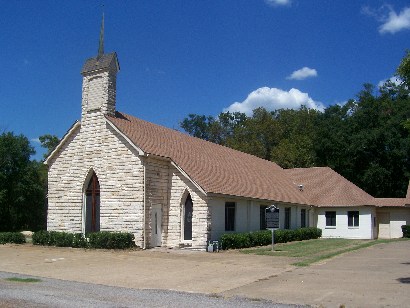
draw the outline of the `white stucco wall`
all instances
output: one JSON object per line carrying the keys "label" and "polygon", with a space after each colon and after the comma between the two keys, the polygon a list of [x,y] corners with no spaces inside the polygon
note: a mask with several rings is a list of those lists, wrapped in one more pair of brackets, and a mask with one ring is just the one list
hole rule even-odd
{"label": "white stucco wall", "polygon": [[[378,225],[379,228],[378,233],[379,238],[401,238],[403,235],[401,227],[403,225],[410,225],[410,208],[403,208],[385,207],[377,209]],[[379,225],[382,223],[381,219],[381,215],[388,215],[384,217],[390,218],[390,223],[386,224],[382,227]]]}
{"label": "white stucco wall", "polygon": [[[373,239],[373,218],[375,215],[375,209],[372,207],[364,207],[333,207],[325,208],[321,207],[316,209],[317,219],[317,227],[322,229],[322,238],[338,238],[361,239]],[[348,227],[348,211],[359,211],[359,227]],[[326,226],[326,221],[325,212],[328,211],[336,211],[336,226],[334,227]]]}

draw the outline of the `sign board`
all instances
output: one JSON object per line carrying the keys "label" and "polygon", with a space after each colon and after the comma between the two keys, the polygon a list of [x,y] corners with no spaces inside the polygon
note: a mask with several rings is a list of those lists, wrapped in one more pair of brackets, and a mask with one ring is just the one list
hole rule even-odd
{"label": "sign board", "polygon": [[279,229],[279,209],[275,208],[277,209],[273,209],[273,211],[267,210],[266,213],[266,228],[269,229]]}

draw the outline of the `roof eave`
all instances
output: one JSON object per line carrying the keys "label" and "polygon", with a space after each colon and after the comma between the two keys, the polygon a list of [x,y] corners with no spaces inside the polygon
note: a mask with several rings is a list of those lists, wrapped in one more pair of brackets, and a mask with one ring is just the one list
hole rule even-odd
{"label": "roof eave", "polygon": [[117,127],[116,127],[114,123],[112,123],[106,116],[106,120],[109,125],[120,135],[139,153],[137,154],[142,156],[146,154],[145,153],[141,148],[136,145],[128,138],[126,134],[125,134]]}
{"label": "roof eave", "polygon": [[59,143],[54,149],[46,158],[43,163],[44,164],[48,166],[51,160],[61,148],[75,130],[81,126],[81,124],[77,119],[60,141]]}

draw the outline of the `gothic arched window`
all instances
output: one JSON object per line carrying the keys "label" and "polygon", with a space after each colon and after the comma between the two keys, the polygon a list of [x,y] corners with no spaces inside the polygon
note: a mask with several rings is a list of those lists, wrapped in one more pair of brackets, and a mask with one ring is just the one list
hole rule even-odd
{"label": "gothic arched window", "polygon": [[86,194],[85,207],[85,233],[96,232],[100,231],[100,187],[98,179],[94,171],[93,172],[86,189],[85,196]]}

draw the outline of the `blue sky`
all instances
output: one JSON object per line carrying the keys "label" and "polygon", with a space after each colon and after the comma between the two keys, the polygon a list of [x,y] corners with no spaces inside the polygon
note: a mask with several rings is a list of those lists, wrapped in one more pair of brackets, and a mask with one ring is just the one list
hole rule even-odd
{"label": "blue sky", "polygon": [[[410,3],[406,1],[351,0],[347,1],[323,0],[224,0],[182,1],[158,0],[122,1],[105,0],[105,52],[117,51],[121,68],[117,83],[117,110],[172,128],[179,128],[179,122],[190,113],[216,115],[226,110],[250,113],[253,108],[263,106],[269,109],[286,108],[297,108],[302,104],[319,109],[355,98],[364,83],[376,84],[392,77],[410,43]],[[27,136],[39,152],[35,158],[41,158],[42,153],[36,140],[42,134],[53,134],[62,137],[76,119],[80,118],[82,80],[80,70],[86,59],[97,55],[102,1],[0,1],[0,131],[10,131]]]}

